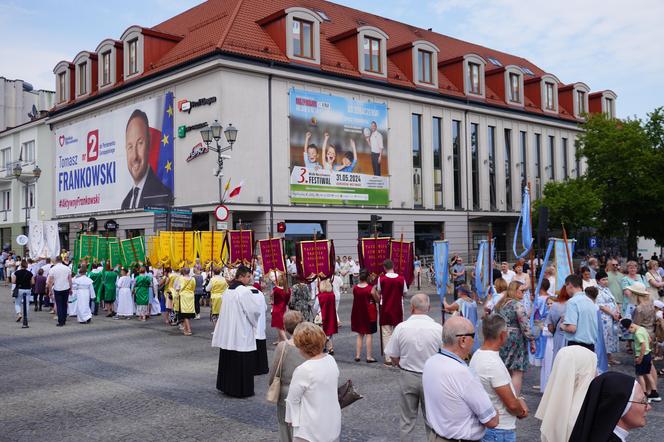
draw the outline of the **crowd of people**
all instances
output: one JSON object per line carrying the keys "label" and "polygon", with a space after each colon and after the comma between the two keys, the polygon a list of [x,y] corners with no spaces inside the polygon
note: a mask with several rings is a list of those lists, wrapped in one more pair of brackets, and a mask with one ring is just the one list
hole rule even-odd
{"label": "crowd of people", "polygon": [[[664,294],[664,273],[654,259],[644,268],[634,261],[626,261],[623,274],[619,259],[585,259],[574,274],[567,276],[562,287],[556,291],[556,268],[544,267],[538,294],[532,291],[539,274],[522,261],[496,264],[486,298],[479,297],[472,273],[458,256],[451,261],[449,282],[453,302],[442,301],[443,324],[431,319],[429,295],[416,292],[410,296],[404,276],[395,273],[392,261],[386,260],[381,275],[370,274],[349,257],[340,258],[334,275],[327,279],[301,280],[292,270],[294,258],[288,259],[287,272],[263,272],[260,257],[249,267],[182,266],[179,270],[138,265],[131,268],[112,267],[107,263],[83,262],[73,270],[66,252],[54,259],[20,260],[10,274],[18,322],[25,313],[19,308],[24,297],[37,312],[46,307],[63,327],[69,316],[86,325],[99,313],[117,319],[162,317],[166,325],[179,328],[185,336],[193,335],[192,320],[200,319],[201,305],[208,304],[214,327],[211,346],[220,348],[216,387],[227,396],[241,398],[254,395],[254,377],[268,374],[268,384],[278,393],[275,400],[280,440],[337,441],[342,427],[338,393],[339,369],[335,361],[334,337],[342,324],[338,314],[342,294],[353,294],[350,328],[356,334],[355,363],[378,363],[373,352],[373,337],[378,331],[383,365],[399,370],[400,440],[412,440],[420,410],[429,441],[467,440],[516,441],[516,421],[532,414],[523,397],[525,372],[539,366],[539,385],[531,386],[544,394],[534,417],[541,420],[542,441],[624,440],[629,430],[643,426],[651,403],[662,401],[657,391],[658,375],[654,362],[661,360],[664,331],[660,293]],[[609,366],[621,364],[616,357],[621,345],[634,357],[635,378],[610,371]],[[272,362],[268,364],[267,339],[268,313],[277,337]],[[410,314],[404,321],[404,301],[409,298]]]}

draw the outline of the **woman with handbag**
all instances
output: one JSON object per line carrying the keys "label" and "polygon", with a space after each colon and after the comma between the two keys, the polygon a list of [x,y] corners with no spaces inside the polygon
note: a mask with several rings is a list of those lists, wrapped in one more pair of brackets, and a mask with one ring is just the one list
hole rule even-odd
{"label": "woman with handbag", "polygon": [[373,334],[377,332],[377,309],[378,295],[373,292],[373,287],[367,282],[368,276],[368,270],[362,269],[359,273],[359,283],[353,287],[353,302],[351,316],[351,330],[357,333],[356,344],[355,361],[359,363],[363,340],[366,342],[366,363],[372,363],[377,361],[372,356],[372,348]]}
{"label": "woman with handbag", "polygon": [[308,322],[303,322],[294,329],[293,340],[295,345],[306,360],[294,370],[286,400],[286,412],[285,421],[292,425],[294,440],[301,440],[313,442],[330,442],[339,440],[341,428],[341,412],[338,395],[338,388],[339,370],[333,357],[324,354],[323,350],[326,342],[326,336],[320,327]]}
{"label": "woman with handbag", "polygon": [[276,348],[269,374],[268,381],[269,386],[266,398],[269,402],[277,404],[277,418],[279,429],[280,442],[291,442],[293,439],[293,428],[285,422],[286,407],[285,400],[288,393],[294,370],[306,360],[304,358],[293,342],[292,335],[297,325],[304,321],[300,312],[291,310],[287,312],[283,315],[283,321],[285,332],[291,337],[284,341],[280,342]]}

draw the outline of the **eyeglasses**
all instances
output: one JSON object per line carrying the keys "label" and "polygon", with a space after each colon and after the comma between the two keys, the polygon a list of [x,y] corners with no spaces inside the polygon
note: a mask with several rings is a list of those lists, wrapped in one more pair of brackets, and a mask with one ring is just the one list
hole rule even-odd
{"label": "eyeglasses", "polygon": [[638,401],[629,401],[627,402],[632,403],[639,404],[647,406],[646,407],[650,405],[650,404],[646,398],[642,399],[644,400]]}
{"label": "eyeglasses", "polygon": [[473,333],[457,334],[454,336],[458,337],[475,337],[475,332],[471,332]]}

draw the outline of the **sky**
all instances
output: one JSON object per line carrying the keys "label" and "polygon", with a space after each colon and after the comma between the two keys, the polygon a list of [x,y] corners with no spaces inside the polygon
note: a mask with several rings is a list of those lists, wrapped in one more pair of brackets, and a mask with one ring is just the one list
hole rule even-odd
{"label": "sky", "polygon": [[[664,88],[661,83],[661,74],[664,70],[664,0],[559,0],[555,2],[537,0],[337,0],[342,4],[423,28],[431,28],[440,33],[526,58],[546,71],[555,75],[564,83],[583,81],[594,91],[611,89],[618,95],[617,116],[646,118],[646,114],[659,106],[664,106]],[[38,88],[54,90],[55,82],[52,70],[60,60],[72,60],[81,49],[93,51],[104,38],[118,38],[126,28],[135,24],[150,27],[197,4],[201,0],[116,0],[110,1],[90,0],[0,0],[0,75],[11,79],[20,78]]]}

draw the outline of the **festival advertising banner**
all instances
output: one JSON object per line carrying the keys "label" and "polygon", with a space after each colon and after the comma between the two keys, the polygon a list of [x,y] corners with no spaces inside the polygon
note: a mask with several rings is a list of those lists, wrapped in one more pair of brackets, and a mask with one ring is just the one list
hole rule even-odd
{"label": "festival advertising banner", "polygon": [[252,261],[253,257],[254,244],[253,239],[253,230],[229,230],[227,234],[230,258],[229,259],[229,264],[233,266],[240,264],[250,265]]}
{"label": "festival advertising banner", "polygon": [[286,273],[286,268],[283,250],[283,240],[280,238],[271,238],[273,239],[260,240],[258,241],[260,253],[263,261],[263,270],[266,274],[275,270]]}
{"label": "festival advertising banner", "polygon": [[298,254],[297,260],[298,274],[306,280],[312,280],[318,277],[325,279],[331,277],[335,271],[335,256],[333,242],[330,240],[314,240],[310,241],[303,241],[298,244],[297,252]]}
{"label": "festival advertising banner", "polygon": [[391,240],[390,245],[390,258],[394,265],[394,272],[404,277],[408,286],[412,284],[414,277],[414,262],[413,241],[403,241]]}
{"label": "festival advertising banner", "polygon": [[360,238],[358,246],[358,254],[361,267],[366,269],[371,275],[371,273],[378,275],[384,272],[383,265],[384,261],[390,257],[390,237],[382,237],[372,238]]}
{"label": "festival advertising banner", "polygon": [[55,132],[56,160],[55,175],[56,216],[124,209],[134,209],[146,206],[166,206],[172,202],[174,186],[173,149],[173,94],[169,92],[164,95],[138,102],[92,117],[71,125],[58,128]]}
{"label": "festival advertising banner", "polygon": [[321,93],[293,89],[289,91],[291,177],[290,186],[290,202],[295,203],[350,205],[368,205],[385,206],[389,204],[389,186],[387,153],[388,139],[387,107],[384,103],[364,102]]}

